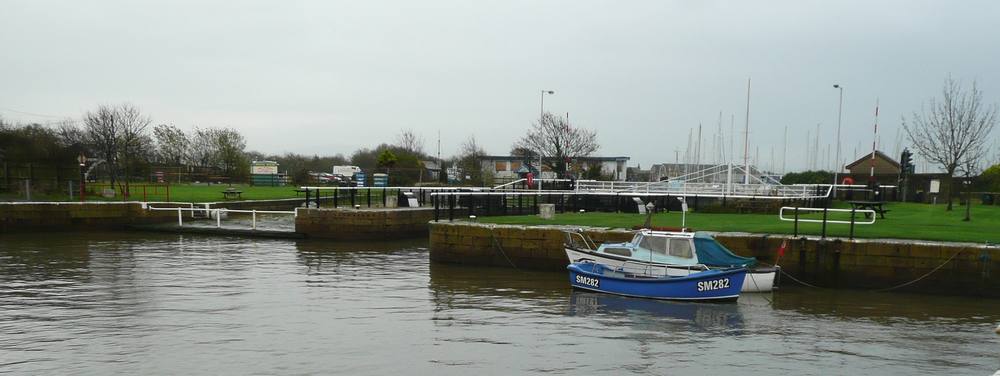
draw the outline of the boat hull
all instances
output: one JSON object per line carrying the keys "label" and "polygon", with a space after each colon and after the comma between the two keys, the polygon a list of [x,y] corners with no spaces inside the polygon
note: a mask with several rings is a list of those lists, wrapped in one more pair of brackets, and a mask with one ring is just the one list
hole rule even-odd
{"label": "boat hull", "polygon": [[[709,269],[703,265],[673,265],[644,261],[639,261],[624,257],[613,257],[594,252],[569,248],[564,248],[570,263],[589,261],[606,265],[614,269],[623,269],[656,277],[671,276],[685,276]],[[774,290],[778,267],[771,267],[767,268],[755,268],[749,270],[742,285],[742,292],[770,292]]]}
{"label": "boat hull", "polygon": [[725,270],[709,270],[685,276],[673,277],[668,276],[655,278],[632,275],[599,263],[581,262],[568,265],[570,283],[575,288],[625,296],[670,300],[705,301],[734,301],[738,298],[747,271],[744,267]]}

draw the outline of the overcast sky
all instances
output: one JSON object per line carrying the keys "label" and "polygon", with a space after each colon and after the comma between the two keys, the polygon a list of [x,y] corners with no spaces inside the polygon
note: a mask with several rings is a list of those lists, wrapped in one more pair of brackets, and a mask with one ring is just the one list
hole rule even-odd
{"label": "overcast sky", "polygon": [[1000,2],[994,1],[455,1],[364,1],[270,2],[18,1],[2,0],[0,10],[0,116],[13,121],[53,121],[52,116],[77,118],[100,103],[133,102],[159,123],[171,123],[187,130],[199,126],[232,126],[246,134],[249,149],[270,153],[349,154],[355,149],[392,141],[400,129],[411,128],[425,139],[426,150],[434,154],[440,130],[443,156],[451,156],[463,140],[474,135],[490,153],[503,155],[539,114],[541,89],[557,91],[545,99],[545,110],[570,117],[572,125],[597,130],[602,156],[631,156],[631,166],[674,161],[678,150],[683,160],[690,130],[702,123],[702,161],[713,162],[713,142],[721,110],[727,156],[731,121],[737,130],[735,151],[742,160],[742,129],[745,121],[747,77],[752,78],[750,117],[751,158],[759,152],[760,165],[781,167],[784,127],[789,127],[787,170],[807,168],[805,138],[821,124],[820,149],[836,148],[837,82],[845,87],[842,160],[871,148],[874,105],[880,100],[880,149],[892,154],[902,147],[896,141],[901,115],[909,114],[938,93],[947,74],[967,83],[976,80],[990,103],[1000,103]]}

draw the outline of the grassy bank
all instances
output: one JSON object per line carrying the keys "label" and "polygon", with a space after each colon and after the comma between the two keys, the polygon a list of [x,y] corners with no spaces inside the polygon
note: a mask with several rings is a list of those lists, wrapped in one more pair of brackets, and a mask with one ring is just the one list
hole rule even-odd
{"label": "grassy bank", "polygon": [[[908,203],[891,203],[886,207],[891,210],[884,219],[879,218],[873,225],[856,225],[855,236],[862,238],[885,238],[1000,243],[1000,207],[976,205],[972,206],[972,222],[963,222],[965,206],[955,206],[955,210],[947,212],[944,205],[932,205]],[[687,213],[687,226],[696,230],[745,232],[777,234],[793,234],[793,223],[779,220],[777,214],[721,214]],[[556,215],[553,220],[543,220],[534,215],[481,218],[481,221],[502,224],[523,224],[527,225],[552,224],[626,228],[644,224],[645,216],[633,213],[568,213]],[[681,226],[681,213],[673,212],[653,215],[653,226]],[[822,225],[814,223],[799,223],[799,234],[820,235]],[[849,225],[839,224],[828,224],[827,231],[828,236],[848,236]],[[830,219],[846,219],[850,216],[838,215]],[[819,218],[816,214],[802,218]]]}

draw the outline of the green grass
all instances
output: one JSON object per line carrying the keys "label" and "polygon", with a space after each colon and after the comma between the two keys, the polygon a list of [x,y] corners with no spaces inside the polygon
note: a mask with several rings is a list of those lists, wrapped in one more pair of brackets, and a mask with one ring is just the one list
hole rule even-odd
{"label": "green grass", "polygon": [[[855,238],[888,238],[951,241],[1000,243],[1000,206],[972,205],[971,222],[963,222],[965,207],[956,205],[951,213],[945,210],[945,205],[932,205],[908,203],[888,203],[886,219],[877,219],[874,225],[855,225]],[[778,234],[793,234],[793,222],[780,221],[777,214],[713,214],[688,212],[687,217],[687,227],[697,230]],[[633,213],[595,213],[558,213],[553,220],[543,220],[534,215],[497,217],[482,217],[480,221],[502,224],[523,224],[527,225],[554,224],[622,228],[629,228],[643,224],[646,216]],[[654,214],[653,226],[681,227],[681,214],[677,212]],[[827,235],[847,237],[849,233],[849,224],[828,224]],[[821,225],[816,223],[799,223],[799,234],[816,235],[821,234]],[[829,219],[846,219],[850,216],[831,215]],[[801,218],[820,218],[814,215]]]}

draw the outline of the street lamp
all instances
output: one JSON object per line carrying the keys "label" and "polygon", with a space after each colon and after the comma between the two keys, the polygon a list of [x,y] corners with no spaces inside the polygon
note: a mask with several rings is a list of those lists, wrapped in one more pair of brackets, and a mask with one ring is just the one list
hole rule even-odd
{"label": "street lamp", "polygon": [[834,84],[833,87],[839,89],[838,116],[837,138],[836,163],[836,169],[835,171],[833,191],[834,197],[836,197],[836,186],[839,177],[839,173],[842,169],[840,157],[841,145],[841,128],[842,110],[843,88],[840,84]]}
{"label": "street lamp", "polygon": [[551,90],[541,90],[541,94],[540,115],[540,120],[541,122],[541,118],[544,114],[544,98],[545,94],[553,95],[555,92]]}

